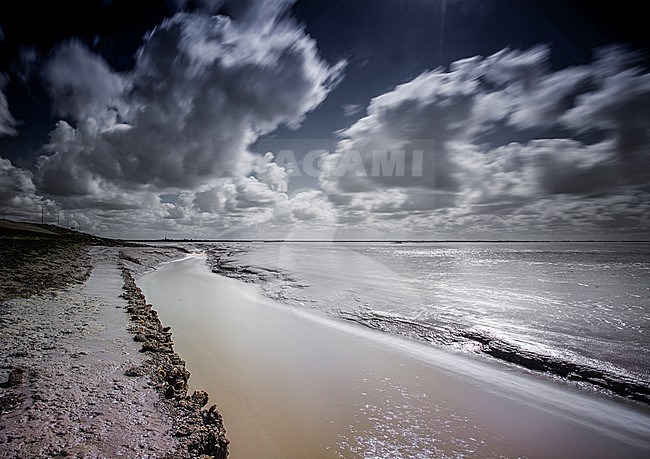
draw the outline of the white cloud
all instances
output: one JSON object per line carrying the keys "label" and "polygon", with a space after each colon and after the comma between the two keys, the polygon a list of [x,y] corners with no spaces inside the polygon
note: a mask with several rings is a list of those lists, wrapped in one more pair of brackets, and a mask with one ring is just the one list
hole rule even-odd
{"label": "white cloud", "polygon": [[[601,203],[618,201],[621,193],[646,188],[650,175],[650,131],[646,128],[650,114],[650,75],[636,65],[635,55],[617,47],[600,50],[592,64],[552,71],[548,47],[538,47],[527,51],[504,50],[492,56],[468,58],[451,64],[448,70],[440,69],[428,72],[371,100],[365,116],[341,132],[337,151],[324,159],[319,183],[340,213],[342,219],[392,231],[396,221],[408,228],[456,234],[461,230],[498,234],[498,228],[514,225],[520,233],[529,224],[542,232],[583,227],[592,231],[612,225],[607,219],[587,214],[602,209]],[[409,163],[403,176],[373,174],[369,165],[378,151],[404,151],[408,153],[420,149],[424,152],[424,175],[409,175]],[[612,209],[624,212],[631,228],[640,229],[646,207],[621,205]],[[340,164],[354,151],[365,165],[341,174]],[[520,137],[526,128],[545,133],[543,138],[509,142]],[[583,132],[596,133],[596,144],[577,140]],[[636,201],[647,198],[647,193],[638,191]],[[580,212],[561,213],[572,207]],[[434,147],[423,147],[428,138]]]}
{"label": "white cloud", "polygon": [[325,194],[318,190],[307,190],[297,193],[286,202],[285,205],[278,207],[275,212],[275,217],[283,222],[293,224],[300,221],[307,222],[312,222],[316,221],[333,223],[337,221],[338,216],[336,210]]}
{"label": "white cloud", "polygon": [[[112,69],[105,60],[74,39],[59,46],[40,71],[52,100],[52,111],[62,117],[50,134],[50,139],[37,163],[33,174],[2,159],[0,179],[5,208],[30,202],[58,206],[79,229],[110,235],[131,237],[135,229],[140,235],[154,237],[180,232],[207,237],[280,222],[332,221],[331,204],[321,192],[306,192],[288,197],[288,172],[274,162],[272,155],[250,154],[247,147],[261,135],[284,125],[296,129],[308,113],[319,105],[341,77],[344,64],[330,65],[320,58],[315,41],[285,13],[292,2],[284,1],[230,3],[231,18],[219,16],[209,17],[201,13],[217,11],[222,1],[202,1],[198,13],[177,13],[146,35],[131,70],[121,73]],[[9,134],[14,122],[6,110],[7,117],[1,125]],[[5,94],[0,94],[0,121],[6,104]],[[42,199],[36,192],[57,199],[57,203]],[[179,10],[189,5],[177,2]]]}
{"label": "white cloud", "polygon": [[[48,203],[39,194],[51,197],[86,230],[129,236],[136,227],[141,234],[153,237],[181,232],[195,237],[229,235],[264,237],[331,235],[378,237],[508,237],[568,234],[647,233],[650,215],[648,185],[650,178],[650,74],[638,65],[638,55],[614,46],[598,52],[591,64],[553,70],[547,45],[525,50],[506,49],[489,57],[471,57],[425,73],[372,99],[367,108],[351,104],[341,106],[345,116],[365,115],[338,133],[337,150],[323,158],[318,189],[291,191],[289,172],[275,163],[272,155],[250,154],[249,145],[281,125],[297,128],[308,113],[318,107],[341,77],[343,64],[331,65],[321,60],[314,40],[286,14],[291,1],[228,3],[232,18],[180,12],[147,34],[130,71],[119,73],[81,44],[72,40],[59,47],[42,70],[56,113],[65,118],[57,123],[33,174],[0,159],[0,188],[3,207],[16,209]],[[4,93],[0,92],[0,135],[15,133],[16,122],[10,114]],[[387,157],[404,151],[403,173],[379,173],[386,168],[403,171]],[[205,0],[197,11],[213,13],[222,6],[221,0]],[[414,151],[422,151],[422,174],[413,174],[418,164]],[[189,8],[189,2],[177,0],[176,9]],[[385,155],[382,163],[376,163],[377,151]]]}
{"label": "white cloud", "polygon": [[362,109],[361,105],[355,104],[342,104],[341,107],[343,111],[345,117],[350,117],[355,115],[361,112],[363,110]]}
{"label": "white cloud", "polygon": [[263,156],[256,156],[253,158],[252,171],[255,177],[260,181],[268,185],[269,189],[278,192],[286,193],[288,186],[289,175],[286,169],[273,162],[274,158],[273,154],[269,152]]}
{"label": "white cloud", "polygon": [[137,55],[135,68],[130,73],[118,74],[112,71],[103,60],[76,43],[67,44],[56,53],[45,68],[56,111],[73,117],[76,125],[60,122],[47,149],[53,153],[40,159],[37,175],[38,184],[48,193],[60,196],[98,192],[108,183],[123,188],[192,188],[220,177],[241,176],[247,173],[252,163],[247,147],[261,134],[269,132],[282,124],[297,128],[307,112],[319,106],[339,77],[343,64],[331,67],[319,57],[315,42],[306,34],[301,26],[286,18],[260,17],[258,23],[238,22],[222,16],[207,17],[195,14],[179,13],[149,33]]}
{"label": "white cloud", "polygon": [[273,162],[273,156],[269,154],[254,157],[252,167],[253,175],[246,177],[235,177],[218,179],[194,191],[186,191],[175,205],[168,206],[169,218],[180,220],[187,224],[194,225],[199,221],[217,223],[223,226],[235,226],[240,228],[273,222],[292,223],[298,221],[333,220],[333,207],[322,192],[315,190],[300,192],[291,197],[287,193],[289,175],[286,170]]}
{"label": "white cloud", "polygon": [[488,203],[509,200],[534,199],[541,196],[559,194],[588,194],[607,190],[611,185],[612,144],[607,142],[591,145],[585,145],[571,139],[539,139],[523,144],[515,142],[485,152],[468,146],[454,155],[459,165],[459,176],[466,194],[472,196],[472,200],[477,203]]}
{"label": "white cloud", "polygon": [[[188,191],[181,194],[175,204],[163,205],[167,213],[166,218],[174,220],[174,224],[185,228],[185,232],[195,232],[197,227],[213,228],[212,238],[218,234],[226,234],[236,231],[244,231],[251,227],[257,228],[255,237],[274,235],[282,238],[292,229],[304,224],[327,224],[331,225],[336,223],[336,211],[325,195],[319,190],[305,190],[290,196],[286,193],[289,177],[286,171],[273,162],[272,154],[268,154],[263,157],[257,157],[253,167],[255,176],[217,179],[195,191]],[[260,229],[263,225],[265,230]]]}
{"label": "white cloud", "polygon": [[272,209],[278,204],[286,199],[286,194],[274,191],[265,183],[253,177],[244,177],[235,179],[222,179],[211,185],[205,190],[196,192],[193,204],[200,212],[215,213],[255,213],[272,213]]}

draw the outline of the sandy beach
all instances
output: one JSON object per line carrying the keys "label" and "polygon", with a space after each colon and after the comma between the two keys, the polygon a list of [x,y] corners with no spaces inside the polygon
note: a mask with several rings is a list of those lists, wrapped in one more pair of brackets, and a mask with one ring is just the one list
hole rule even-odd
{"label": "sandy beach", "polygon": [[174,248],[152,249],[128,248],[116,241],[98,239],[87,241],[73,233],[61,235],[27,224],[3,229],[1,241],[4,259],[2,284],[0,355],[0,458],[31,457],[144,458],[226,457],[227,443],[220,415],[214,408],[203,410],[209,396],[202,392],[187,394],[188,373],[183,362],[173,351],[170,335],[144,301],[124,264],[136,265],[140,271],[150,269],[162,261],[177,258],[184,253]]}

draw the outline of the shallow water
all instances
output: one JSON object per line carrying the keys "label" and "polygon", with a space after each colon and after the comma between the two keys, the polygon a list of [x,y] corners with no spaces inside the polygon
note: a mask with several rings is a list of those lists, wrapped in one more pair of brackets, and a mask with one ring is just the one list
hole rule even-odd
{"label": "shallow water", "polygon": [[288,304],[317,309],[385,331],[470,351],[483,351],[480,341],[491,340],[497,351],[506,348],[537,363],[545,360],[553,363],[578,365],[587,373],[595,370],[614,383],[625,385],[647,398],[650,389],[650,243],[259,243],[239,246],[240,251],[228,258],[234,265],[263,267],[279,271],[285,275],[271,276],[262,284],[266,295]]}
{"label": "shallow water", "polygon": [[300,458],[361,457],[365,458],[486,457],[643,457],[650,453],[650,418],[647,410],[584,394],[472,358],[384,334],[317,314],[278,304],[262,296],[259,287],[209,273],[203,258],[196,257],[166,265],[138,280],[148,300],[154,304],[165,324],[172,325],[176,350],[187,361],[193,389],[206,389],[223,414],[234,459],[257,457]]}
{"label": "shallow water", "polygon": [[93,247],[92,250],[93,267],[90,276],[84,284],[84,288],[90,295],[112,303],[122,305],[126,303],[120,296],[124,282],[122,278],[121,272],[117,264],[118,254],[117,250],[111,248],[101,247]]}

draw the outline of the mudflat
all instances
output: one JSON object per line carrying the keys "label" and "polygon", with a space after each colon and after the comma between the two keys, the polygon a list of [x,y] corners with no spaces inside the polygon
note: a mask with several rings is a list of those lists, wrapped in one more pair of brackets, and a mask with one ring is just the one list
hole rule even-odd
{"label": "mudflat", "polygon": [[0,438],[0,458],[31,457],[73,457],[96,458],[129,457],[181,458],[190,457],[227,457],[228,444],[221,417],[214,407],[205,410],[209,395],[205,392],[187,393],[188,375],[184,362],[174,352],[170,329],[162,325],[132,280],[128,266],[142,270],[150,269],[161,261],[178,257],[183,253],[174,248],[135,247],[131,244],[87,235],[48,225],[34,225],[3,221],[0,227]]}

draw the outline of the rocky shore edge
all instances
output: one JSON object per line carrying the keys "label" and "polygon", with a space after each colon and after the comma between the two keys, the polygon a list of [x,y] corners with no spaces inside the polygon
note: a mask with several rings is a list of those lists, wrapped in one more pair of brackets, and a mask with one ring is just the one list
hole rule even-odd
{"label": "rocky shore edge", "polygon": [[[131,323],[127,329],[133,334],[134,341],[143,343],[140,351],[148,356],[142,366],[129,368],[124,372],[128,376],[140,376],[146,374],[152,379],[163,400],[163,407],[175,421],[174,434],[180,445],[180,451],[167,457],[171,459],[192,457],[222,459],[228,456],[229,442],[227,438],[222,417],[214,404],[205,410],[209,396],[205,391],[198,391],[188,394],[188,380],[191,374],[186,368],[185,363],[173,349],[171,327],[164,327],[152,305],[147,303],[144,295],[136,283],[128,267],[121,260],[119,264],[124,282],[122,297],[128,302],[127,311],[130,315]],[[121,259],[132,261],[128,255],[122,254]]]}

